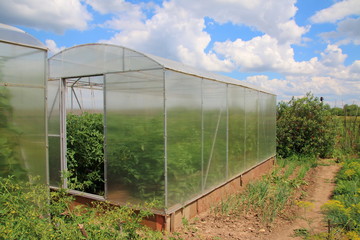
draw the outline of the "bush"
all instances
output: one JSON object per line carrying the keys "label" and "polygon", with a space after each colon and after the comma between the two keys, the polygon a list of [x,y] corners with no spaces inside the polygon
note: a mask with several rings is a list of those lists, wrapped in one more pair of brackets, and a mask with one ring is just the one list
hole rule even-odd
{"label": "bush", "polygon": [[310,155],[324,157],[331,156],[334,150],[336,131],[336,122],[329,110],[329,106],[324,104],[318,98],[313,96],[311,93],[307,93],[305,97],[297,99],[293,97],[288,103],[284,102],[279,103],[277,107],[277,151],[279,156],[286,157],[297,154],[304,155]]}

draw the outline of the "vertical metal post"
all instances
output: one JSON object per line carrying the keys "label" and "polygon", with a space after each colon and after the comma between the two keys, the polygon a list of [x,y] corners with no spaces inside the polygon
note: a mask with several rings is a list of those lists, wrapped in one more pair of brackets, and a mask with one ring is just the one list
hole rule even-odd
{"label": "vertical metal post", "polygon": [[247,89],[243,88],[244,92],[243,90],[244,95],[243,93],[244,112],[244,116],[245,114],[244,119],[244,162],[243,160],[244,166],[243,165],[245,171],[246,169],[246,160],[247,162],[246,154],[247,148],[246,150],[247,145],[246,147],[247,135],[246,137],[247,131],[247,114],[246,101]]}
{"label": "vertical metal post", "polygon": [[204,183],[204,117],[203,100],[203,84],[204,80],[202,77],[201,82],[201,186],[202,192],[203,192],[205,188]]}
{"label": "vertical metal post", "polygon": [[165,208],[169,207],[168,206],[168,184],[167,159],[168,158],[167,153],[167,118],[166,93],[166,71],[167,70],[163,69],[163,101],[164,121],[164,200]]}
{"label": "vertical metal post", "polygon": [[66,79],[62,78],[61,77],[60,84],[60,128],[61,148],[61,159],[60,157],[61,163],[61,172],[63,179],[63,188],[68,188],[67,179],[64,175],[64,174],[67,170],[66,151],[67,151],[66,146],[66,100],[65,102],[66,96]]}
{"label": "vertical metal post", "polygon": [[48,86],[47,87],[48,81],[48,77],[49,79],[47,68],[47,52],[44,52],[44,94],[45,98],[44,111],[45,115],[44,118],[45,124],[44,128],[45,132],[45,149],[46,147],[45,156],[45,166],[46,170],[45,177],[46,184],[48,185],[50,184],[49,163],[49,150],[48,131],[48,108],[47,110],[48,102],[48,90],[47,92]]}
{"label": "vertical metal post", "polygon": [[260,99],[261,99],[260,93],[261,92],[257,91],[257,161],[255,162],[259,163],[260,162],[259,153],[260,145],[259,147],[260,143],[260,107],[259,107],[261,103]]}
{"label": "vertical metal post", "polygon": [[103,75],[103,118],[103,122],[104,130],[103,128],[104,134],[104,146],[103,144],[104,152],[104,163],[103,167],[104,175],[104,191],[105,193],[104,196],[106,200],[108,195],[107,169],[108,171],[107,150],[107,109],[106,98],[107,94],[106,89],[106,75]]}
{"label": "vertical metal post", "polygon": [[228,179],[229,175],[229,141],[229,104],[228,87],[229,87],[227,83],[226,86],[226,179]]}

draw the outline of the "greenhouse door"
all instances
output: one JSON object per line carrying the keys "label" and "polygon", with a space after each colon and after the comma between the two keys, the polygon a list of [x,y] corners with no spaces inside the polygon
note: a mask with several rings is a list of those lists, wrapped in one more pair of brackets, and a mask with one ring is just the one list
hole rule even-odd
{"label": "greenhouse door", "polygon": [[62,127],[64,136],[63,139],[63,169],[66,177],[64,184],[67,188],[92,194],[104,196],[105,187],[104,166],[104,115],[105,111],[104,98],[104,75],[93,76],[69,78],[63,79],[62,85],[63,91]]}

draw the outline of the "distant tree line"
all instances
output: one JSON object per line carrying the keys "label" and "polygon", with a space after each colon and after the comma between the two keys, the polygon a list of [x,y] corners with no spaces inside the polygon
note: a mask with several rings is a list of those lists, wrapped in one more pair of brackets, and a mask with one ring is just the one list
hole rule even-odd
{"label": "distant tree line", "polygon": [[355,104],[348,105],[350,104],[345,104],[343,108],[337,107],[331,108],[330,111],[333,114],[331,115],[342,116],[359,116],[360,114],[360,106],[359,106]]}

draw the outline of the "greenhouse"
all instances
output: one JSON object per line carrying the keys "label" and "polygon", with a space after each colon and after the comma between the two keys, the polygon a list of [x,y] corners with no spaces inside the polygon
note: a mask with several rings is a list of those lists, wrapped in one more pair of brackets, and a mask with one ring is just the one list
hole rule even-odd
{"label": "greenhouse", "polygon": [[166,214],[177,210],[257,165],[275,156],[275,133],[276,95],[237,80],[205,71],[200,71],[176,62],[118,46],[103,44],[86,44],[64,50],[49,59],[48,101],[50,185],[54,187],[65,186],[92,199],[105,200],[118,204],[133,203],[156,200],[161,204],[159,211]]}
{"label": "greenhouse", "polygon": [[48,180],[46,141],[47,143],[46,128],[46,82],[47,48],[39,41],[33,37],[19,29],[4,24],[0,24],[0,177],[6,177],[11,175],[18,179],[34,181],[32,177],[39,176],[39,181],[46,184]]}

